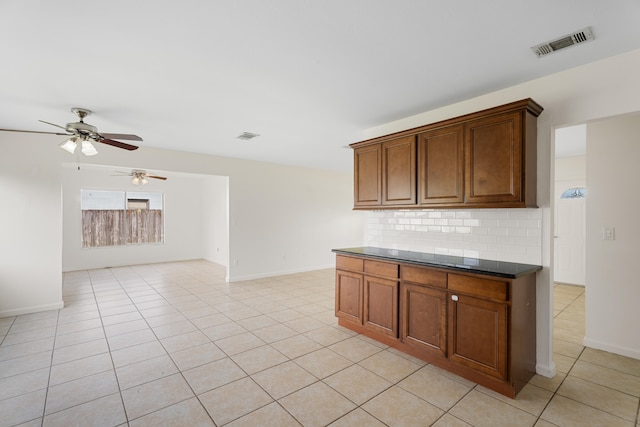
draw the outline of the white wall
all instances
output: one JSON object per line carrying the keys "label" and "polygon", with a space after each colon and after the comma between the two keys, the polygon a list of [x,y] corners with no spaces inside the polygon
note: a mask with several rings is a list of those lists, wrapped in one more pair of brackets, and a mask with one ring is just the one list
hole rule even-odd
{"label": "white wall", "polygon": [[[640,51],[635,51],[555,74],[471,99],[366,130],[361,139],[367,139],[477,111],[525,98],[532,98],[546,109],[538,119],[538,172],[537,201],[541,211],[542,225],[542,260],[543,270],[537,274],[537,372],[549,376],[555,374],[555,366],[552,359],[553,300],[551,271],[553,255],[552,233],[553,227],[553,201],[551,197],[554,178],[554,134],[557,127],[588,122],[595,119],[640,111],[640,86],[637,82],[637,76],[640,71]],[[602,312],[591,314],[587,311],[588,323],[601,321]],[[640,286],[636,288],[628,298],[640,301]],[[627,345],[640,351],[640,344],[628,341]],[[609,316],[618,315],[618,311],[612,311]]]}
{"label": "white wall", "polygon": [[[586,156],[574,156],[570,157],[556,158],[555,173],[555,181],[556,183],[564,181],[578,181],[582,186],[586,185]],[[558,198],[562,192],[562,188],[558,188],[556,189],[561,192],[555,196]]]}
{"label": "white wall", "polygon": [[[587,199],[586,302],[586,330],[585,345],[640,359],[640,335],[637,328],[640,323],[640,289],[637,271],[638,257],[640,253],[640,228],[637,223],[640,210],[640,200],[638,188],[638,160],[640,156],[640,115],[630,115],[587,124],[587,173],[588,195]],[[604,227],[615,227],[615,240],[602,240],[602,229]]]}
{"label": "white wall", "polygon": [[229,271],[232,280],[248,279],[266,275],[281,274],[335,266],[335,255],[329,251],[337,247],[362,246],[363,213],[352,210],[353,204],[353,175],[310,169],[281,166],[255,162],[248,167],[247,174],[237,174],[229,179],[230,210],[229,214],[230,228],[230,260]]}
{"label": "white wall", "polygon": [[229,225],[228,216],[228,177],[212,176],[205,180],[203,192],[202,233],[204,239],[203,246],[203,258],[224,266],[228,266],[228,229]]}
{"label": "white wall", "polygon": [[31,140],[23,135],[17,135],[12,140],[0,139],[0,199],[2,207],[0,211],[0,317],[58,308],[62,308],[62,276],[61,247],[62,229],[60,169],[55,150],[47,149],[36,141]]}
{"label": "white wall", "polygon": [[[142,187],[131,184],[131,178],[126,176],[112,176],[115,172],[123,169],[117,166],[103,167],[81,166],[79,171],[74,164],[62,166],[63,210],[63,245],[62,270],[67,271],[180,260],[198,259],[204,257],[203,208],[205,177],[188,174],[174,174],[165,181],[150,179],[148,184]],[[138,191],[162,192],[164,196],[164,243],[91,248],[81,248],[81,220],[80,189],[89,190]]]}

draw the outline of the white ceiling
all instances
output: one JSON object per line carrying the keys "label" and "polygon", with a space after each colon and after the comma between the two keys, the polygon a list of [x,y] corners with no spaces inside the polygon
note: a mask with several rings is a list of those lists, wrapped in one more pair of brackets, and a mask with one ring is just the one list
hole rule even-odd
{"label": "white ceiling", "polygon": [[[36,121],[40,119],[59,124],[76,121],[69,108],[84,107],[95,111],[86,121],[109,133],[133,133],[145,138],[141,145],[306,166],[342,170],[351,169],[351,152],[342,147],[358,140],[365,129],[593,61],[640,48],[640,0],[541,0],[537,1],[489,0],[430,1],[426,0],[235,0],[103,0],[3,0],[0,4],[0,31],[2,63],[0,70],[0,128],[52,131],[56,129]],[[596,40],[538,59],[530,47],[591,25]],[[244,131],[262,135],[248,142],[235,138]],[[99,150],[115,149],[100,145]]]}

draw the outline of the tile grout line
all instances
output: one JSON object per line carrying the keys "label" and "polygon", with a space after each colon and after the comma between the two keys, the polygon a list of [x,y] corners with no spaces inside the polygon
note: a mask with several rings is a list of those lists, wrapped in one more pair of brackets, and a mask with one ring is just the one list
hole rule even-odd
{"label": "tile grout line", "polygon": [[46,410],[50,387],[51,381],[51,377],[53,369],[53,362],[55,351],[55,345],[57,337],[57,333],[59,322],[61,309],[58,309],[56,320],[56,325],[55,327],[53,345],[51,353],[51,358],[49,368],[49,374],[47,379],[47,383],[43,405],[41,423],[41,427],[44,426],[44,422],[46,414]]}
{"label": "tile grout line", "polygon": [[[87,269],[87,273],[89,277],[90,284],[96,304],[96,306],[102,327],[102,330],[107,347],[111,364],[118,389],[118,393],[120,397],[120,401],[122,405],[126,425],[129,425],[129,417],[123,398],[119,380],[116,371],[115,363],[114,363],[111,350],[111,346],[108,339],[103,319],[94,284],[90,274]],[[114,278],[121,288],[120,282]],[[110,269],[110,273],[113,274],[113,273]]]}

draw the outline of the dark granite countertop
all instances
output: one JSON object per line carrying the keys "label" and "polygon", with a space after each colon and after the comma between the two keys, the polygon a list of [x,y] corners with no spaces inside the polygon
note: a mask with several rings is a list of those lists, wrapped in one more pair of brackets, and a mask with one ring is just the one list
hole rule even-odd
{"label": "dark granite countertop", "polygon": [[353,248],[334,249],[331,251],[339,254],[359,256],[368,258],[398,262],[433,267],[443,268],[448,270],[481,274],[507,278],[516,278],[537,272],[542,269],[542,266],[490,260],[445,255],[374,247],[355,247]]}

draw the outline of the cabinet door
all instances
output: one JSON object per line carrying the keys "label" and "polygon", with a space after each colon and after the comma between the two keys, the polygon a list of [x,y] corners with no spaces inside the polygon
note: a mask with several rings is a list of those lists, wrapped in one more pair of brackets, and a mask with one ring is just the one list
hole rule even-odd
{"label": "cabinet door", "polygon": [[465,179],[465,199],[467,203],[521,202],[523,191],[523,155],[522,112],[500,114],[469,122],[465,128],[465,154],[466,158]]}
{"label": "cabinet door", "polygon": [[382,153],[381,144],[374,144],[374,145],[358,148],[354,150],[354,207],[373,206],[379,206],[382,202]]}
{"label": "cabinet door", "polygon": [[401,283],[400,309],[401,323],[401,341],[415,348],[446,356],[446,321],[447,295],[445,291],[409,283]]}
{"label": "cabinet door", "polygon": [[364,276],[364,326],[369,329],[378,333],[396,338],[398,337],[398,281],[389,279],[378,278],[369,276]]}
{"label": "cabinet door", "polygon": [[383,171],[382,175],[383,185],[383,205],[416,205],[416,154],[415,135],[384,142],[382,145],[383,153]]}
{"label": "cabinet door", "polygon": [[507,380],[507,315],[508,311],[507,304],[456,294],[450,294],[449,305],[449,338],[448,342],[449,360],[503,380]]}
{"label": "cabinet door", "polygon": [[335,310],[336,316],[345,320],[362,325],[363,314],[362,310],[363,304],[363,275],[341,270],[336,270],[336,287]]}
{"label": "cabinet door", "polygon": [[418,204],[434,206],[443,204],[447,205],[464,202],[464,179],[463,174],[464,168],[463,141],[464,128],[461,124],[423,133],[418,136],[418,170],[419,174],[418,187]]}

